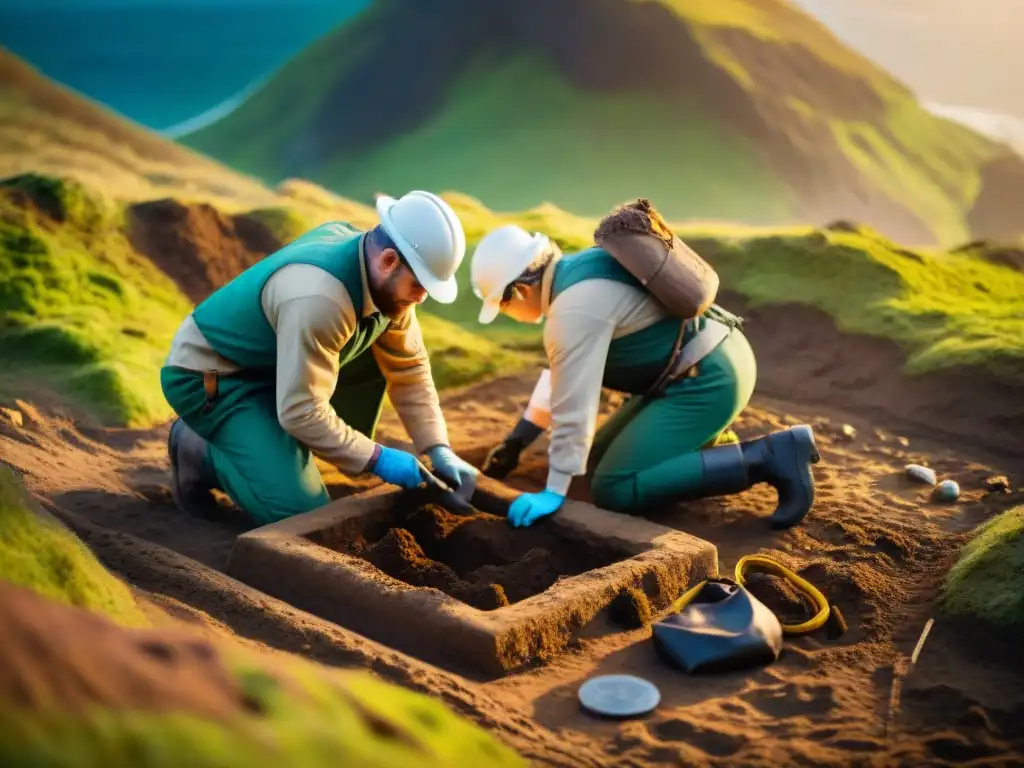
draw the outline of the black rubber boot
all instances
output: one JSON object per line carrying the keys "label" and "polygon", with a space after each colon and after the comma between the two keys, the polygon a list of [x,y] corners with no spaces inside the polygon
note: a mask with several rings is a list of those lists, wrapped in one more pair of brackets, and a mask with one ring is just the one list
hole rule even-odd
{"label": "black rubber boot", "polygon": [[810,466],[820,461],[812,429],[806,425],[800,425],[743,443],[718,446],[702,452],[704,482],[700,491],[703,496],[727,495],[739,492],[761,482],[771,484],[778,492],[778,506],[770,519],[773,528],[787,528],[800,523],[809,511],[814,501],[814,481]]}
{"label": "black rubber boot", "polygon": [[211,492],[216,486],[216,480],[208,460],[208,446],[205,440],[192,430],[179,418],[172,424],[168,438],[168,451],[171,467],[171,490],[173,498],[180,509],[190,515],[209,518],[216,516],[218,509],[217,503]]}
{"label": "black rubber boot", "polygon": [[819,463],[820,459],[811,427],[807,425],[798,425],[784,431],[771,434],[759,439],[741,444],[751,483],[765,482],[773,486],[778,492],[778,505],[770,520],[773,528],[787,528],[800,523],[809,511],[814,501],[815,491],[811,465]]}

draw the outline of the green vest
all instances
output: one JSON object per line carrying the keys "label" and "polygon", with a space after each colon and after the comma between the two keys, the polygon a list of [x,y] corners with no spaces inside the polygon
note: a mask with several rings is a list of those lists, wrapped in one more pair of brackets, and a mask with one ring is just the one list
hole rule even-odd
{"label": "green vest", "polygon": [[[681,319],[667,317],[644,329],[613,339],[609,346],[602,383],[605,388],[638,395],[648,390],[667,366],[680,328]],[[560,293],[575,284],[588,279],[608,279],[643,289],[642,284],[602,248],[592,247],[579,253],[565,256],[556,264],[551,290],[550,303],[554,303]]]}
{"label": "green vest", "polygon": [[277,336],[262,310],[261,295],[266,282],[277,270],[292,264],[308,264],[322,268],[341,282],[349,293],[358,321],[356,330],[340,353],[340,365],[344,366],[367,350],[388,326],[391,320],[379,311],[363,318],[363,287],[360,264],[360,242],[363,233],[346,223],[334,222],[317,227],[244,271],[209,296],[194,309],[193,317],[203,335],[218,354],[243,368],[263,369],[272,377],[277,361]]}

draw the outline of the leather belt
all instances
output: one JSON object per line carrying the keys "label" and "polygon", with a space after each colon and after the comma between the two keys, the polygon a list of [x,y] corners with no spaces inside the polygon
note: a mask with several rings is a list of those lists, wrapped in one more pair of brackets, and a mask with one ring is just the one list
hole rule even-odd
{"label": "leather belt", "polygon": [[649,398],[660,396],[668,385],[690,375],[696,375],[698,363],[720,345],[731,334],[732,326],[712,318],[705,318],[706,323],[704,328],[697,332],[683,345],[683,341],[688,331],[693,329],[695,320],[686,320],[682,325],[668,365],[645,396]]}

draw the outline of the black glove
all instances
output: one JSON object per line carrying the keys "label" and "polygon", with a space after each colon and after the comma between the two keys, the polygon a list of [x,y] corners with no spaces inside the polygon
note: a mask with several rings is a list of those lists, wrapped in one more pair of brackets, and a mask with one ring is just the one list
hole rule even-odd
{"label": "black glove", "polygon": [[506,437],[503,442],[491,449],[483,464],[482,470],[485,475],[497,479],[504,479],[518,464],[521,452],[531,444],[542,434],[544,430],[526,419],[522,417]]}

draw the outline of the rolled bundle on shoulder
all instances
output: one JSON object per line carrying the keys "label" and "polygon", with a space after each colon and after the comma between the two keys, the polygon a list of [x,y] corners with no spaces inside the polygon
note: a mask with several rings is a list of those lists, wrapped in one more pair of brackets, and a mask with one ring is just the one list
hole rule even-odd
{"label": "rolled bundle on shoulder", "polygon": [[595,243],[604,249],[645,286],[658,301],[672,314],[683,319],[692,318],[706,311],[715,300],[719,286],[719,276],[710,265],[676,236],[660,214],[647,199],[641,198],[617,208],[601,220],[594,232]]}

